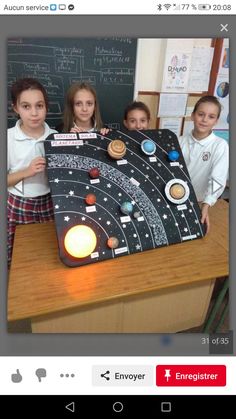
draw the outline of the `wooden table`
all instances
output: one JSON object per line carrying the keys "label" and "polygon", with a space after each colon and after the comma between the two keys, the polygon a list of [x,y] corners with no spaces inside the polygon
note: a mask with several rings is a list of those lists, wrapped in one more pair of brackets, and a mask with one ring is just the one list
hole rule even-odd
{"label": "wooden table", "polygon": [[204,322],[215,280],[228,274],[228,203],[220,199],[210,210],[211,230],[208,237],[139,253],[107,261],[92,264],[77,268],[66,267],[59,259],[54,223],[24,225],[17,227],[12,262],[9,279],[8,306],[8,321],[26,318],[31,318],[33,333],[79,333],[106,332],[113,333],[132,332],[139,333],[174,332],[198,326]]}

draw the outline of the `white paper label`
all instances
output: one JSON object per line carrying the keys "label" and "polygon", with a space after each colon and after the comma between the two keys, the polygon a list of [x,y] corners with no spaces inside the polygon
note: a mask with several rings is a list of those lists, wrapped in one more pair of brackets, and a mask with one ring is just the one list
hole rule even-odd
{"label": "white paper label", "polygon": [[149,157],[149,161],[152,162],[156,162],[157,160],[158,159],[154,156],[150,156],[152,157]]}
{"label": "white paper label", "polygon": [[66,140],[68,141],[64,140],[65,141],[60,140],[62,141],[52,141],[51,144],[53,147],[55,146],[59,147],[57,146],[74,146],[83,145],[83,141],[81,140]]}
{"label": "white paper label", "polygon": [[88,206],[86,207],[86,211],[87,213],[96,212],[96,206],[94,205],[92,206]]}
{"label": "white paper label", "polygon": [[118,248],[114,250],[115,254],[120,254],[128,251],[127,247],[121,247],[123,248]]}
{"label": "white paper label", "polygon": [[62,134],[54,134],[54,139],[77,139],[77,134],[75,133],[66,133]]}
{"label": "white paper label", "polygon": [[139,186],[140,184],[137,180],[132,177],[131,176],[130,181],[131,183],[136,186]]}
{"label": "white paper label", "polygon": [[181,204],[183,205],[178,205],[177,208],[179,210],[186,210],[187,208],[186,204]]}
{"label": "white paper label", "polygon": [[194,239],[198,237],[197,236],[196,234],[192,235],[182,237],[182,239],[183,241],[188,240]]}
{"label": "white paper label", "polygon": [[79,138],[84,139],[95,139],[97,138],[97,134],[95,133],[79,133]]}
{"label": "white paper label", "polygon": [[179,162],[172,162],[171,161],[170,166],[179,166],[180,165]]}
{"label": "white paper label", "polygon": [[95,184],[100,183],[100,179],[91,179],[90,182],[91,184]]}
{"label": "white paper label", "polygon": [[117,165],[122,165],[127,164],[127,160],[123,159],[119,160],[117,160]]}
{"label": "white paper label", "polygon": [[91,259],[99,257],[99,252],[93,252],[95,253],[91,253],[90,258],[91,256]]}
{"label": "white paper label", "polygon": [[122,216],[124,217],[120,217],[120,219],[121,223],[130,222],[131,220],[130,216]]}

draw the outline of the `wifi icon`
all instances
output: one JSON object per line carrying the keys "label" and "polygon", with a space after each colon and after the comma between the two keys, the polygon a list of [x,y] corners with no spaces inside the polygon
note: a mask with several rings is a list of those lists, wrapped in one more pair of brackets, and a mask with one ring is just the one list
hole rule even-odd
{"label": "wifi icon", "polygon": [[167,11],[171,8],[171,4],[164,4],[163,6],[165,7]]}

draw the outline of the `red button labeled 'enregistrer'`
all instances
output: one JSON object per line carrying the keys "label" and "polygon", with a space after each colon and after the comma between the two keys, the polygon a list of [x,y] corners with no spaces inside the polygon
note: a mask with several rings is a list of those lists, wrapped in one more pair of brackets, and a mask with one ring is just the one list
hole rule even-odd
{"label": "red button labeled 'enregistrer'", "polygon": [[158,365],[156,368],[156,385],[159,386],[226,386],[226,365]]}

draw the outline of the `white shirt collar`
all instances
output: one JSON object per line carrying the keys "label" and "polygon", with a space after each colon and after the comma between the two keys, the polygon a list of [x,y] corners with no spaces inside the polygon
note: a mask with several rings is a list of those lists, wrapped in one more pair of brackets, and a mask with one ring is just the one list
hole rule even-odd
{"label": "white shirt collar", "polygon": [[23,132],[20,126],[21,125],[21,121],[20,119],[16,122],[15,129],[15,136],[16,140],[33,140],[38,142],[39,141],[44,141],[44,139],[48,137],[50,133],[50,129],[47,123],[45,121],[44,124],[44,132],[42,136],[37,139],[31,137]]}
{"label": "white shirt collar", "polygon": [[190,133],[190,138],[192,142],[192,143],[196,143],[200,146],[204,146],[209,142],[211,141],[214,136],[215,138],[215,135],[212,130],[209,136],[205,137],[205,138],[200,140],[196,139],[193,135],[193,132]]}

